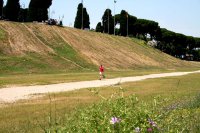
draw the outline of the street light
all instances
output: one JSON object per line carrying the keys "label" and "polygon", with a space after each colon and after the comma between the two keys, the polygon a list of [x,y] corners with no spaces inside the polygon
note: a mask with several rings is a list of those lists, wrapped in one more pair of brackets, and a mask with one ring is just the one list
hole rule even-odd
{"label": "street light", "polygon": [[115,34],[115,3],[118,1],[114,0],[114,36]]}
{"label": "street light", "polygon": [[128,27],[129,22],[128,24],[129,17],[127,12],[127,38],[128,36],[128,31],[129,25]]}
{"label": "street light", "polygon": [[82,30],[83,28],[83,0],[82,1]]}
{"label": "street light", "polygon": [[25,20],[25,4],[23,2],[22,6],[23,4],[23,11],[24,9],[23,14],[23,23]]}
{"label": "street light", "polygon": [[25,9],[25,3],[21,4],[23,5],[23,9]]}
{"label": "street light", "polygon": [[55,11],[53,10],[52,9],[51,16],[53,20],[53,16],[55,13]]}
{"label": "street light", "polygon": [[109,9],[107,10],[108,14],[108,35],[109,33]]}

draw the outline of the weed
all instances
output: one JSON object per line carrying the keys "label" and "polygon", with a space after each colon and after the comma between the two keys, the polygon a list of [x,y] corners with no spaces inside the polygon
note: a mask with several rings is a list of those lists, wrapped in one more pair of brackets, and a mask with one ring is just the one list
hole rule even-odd
{"label": "weed", "polygon": [[110,98],[106,98],[100,95],[99,90],[95,89],[88,89],[93,93],[98,96],[102,98],[102,101],[91,106],[83,109],[77,109],[72,116],[66,118],[65,125],[57,129],[58,132],[75,132],[79,133],[86,132],[106,132],[110,133],[135,132],[184,132],[197,131],[197,125],[194,129],[195,122],[192,127],[190,124],[191,120],[194,122],[194,115],[191,114],[195,112],[181,108],[183,107],[178,107],[172,110],[167,110],[163,107],[165,107],[169,101],[169,99],[163,99],[159,96],[155,97],[152,102],[147,102],[139,101],[136,95],[132,95],[126,98],[123,96],[124,90],[122,87],[118,86],[120,90],[115,92],[117,93],[112,94]]}

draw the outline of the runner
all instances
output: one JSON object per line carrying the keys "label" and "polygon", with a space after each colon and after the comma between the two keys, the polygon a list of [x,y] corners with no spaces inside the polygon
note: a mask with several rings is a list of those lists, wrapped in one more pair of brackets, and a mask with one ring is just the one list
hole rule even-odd
{"label": "runner", "polygon": [[104,73],[103,75],[104,71],[104,67],[101,65],[100,65],[99,69],[100,79],[99,77],[100,80],[104,78]]}

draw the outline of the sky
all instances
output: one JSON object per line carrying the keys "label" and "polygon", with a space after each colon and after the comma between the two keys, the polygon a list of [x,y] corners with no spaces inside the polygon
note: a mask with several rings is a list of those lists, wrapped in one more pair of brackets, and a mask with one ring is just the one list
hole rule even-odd
{"label": "sky", "polygon": [[[155,21],[159,23],[159,26],[175,32],[184,34],[188,36],[200,37],[200,0],[115,0],[117,1],[114,5],[114,0],[83,0],[83,4],[86,8],[88,13],[90,17],[90,27],[95,29],[97,23],[101,21],[102,16],[105,10],[108,8],[112,10],[112,15],[114,15],[114,6],[115,8],[115,14],[119,14],[122,10],[126,10],[129,14],[137,17],[138,18],[146,19]],[[77,7],[81,0],[53,0],[52,6],[50,8],[50,17],[57,19],[62,18],[64,15],[63,24],[67,26],[73,27],[75,18],[77,11]],[[30,0],[20,0],[20,4],[24,7],[28,7]],[[3,1],[6,3],[6,0]]]}

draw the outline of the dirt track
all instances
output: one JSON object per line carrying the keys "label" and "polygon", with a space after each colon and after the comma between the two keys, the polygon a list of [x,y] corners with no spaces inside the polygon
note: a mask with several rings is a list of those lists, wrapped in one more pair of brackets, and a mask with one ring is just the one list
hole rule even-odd
{"label": "dirt track", "polygon": [[84,88],[98,87],[114,85],[119,83],[140,81],[143,80],[153,78],[158,78],[174,76],[180,76],[195,73],[200,73],[200,69],[199,71],[187,72],[177,72],[169,73],[153,74],[141,76],[129,77],[120,78],[100,80],[87,81],[68,83],[55,84],[47,85],[27,86],[22,87],[18,87],[4,88],[0,89],[0,103],[7,103],[16,102],[17,100],[28,99],[32,98],[33,95],[40,94],[52,93],[68,91]]}

